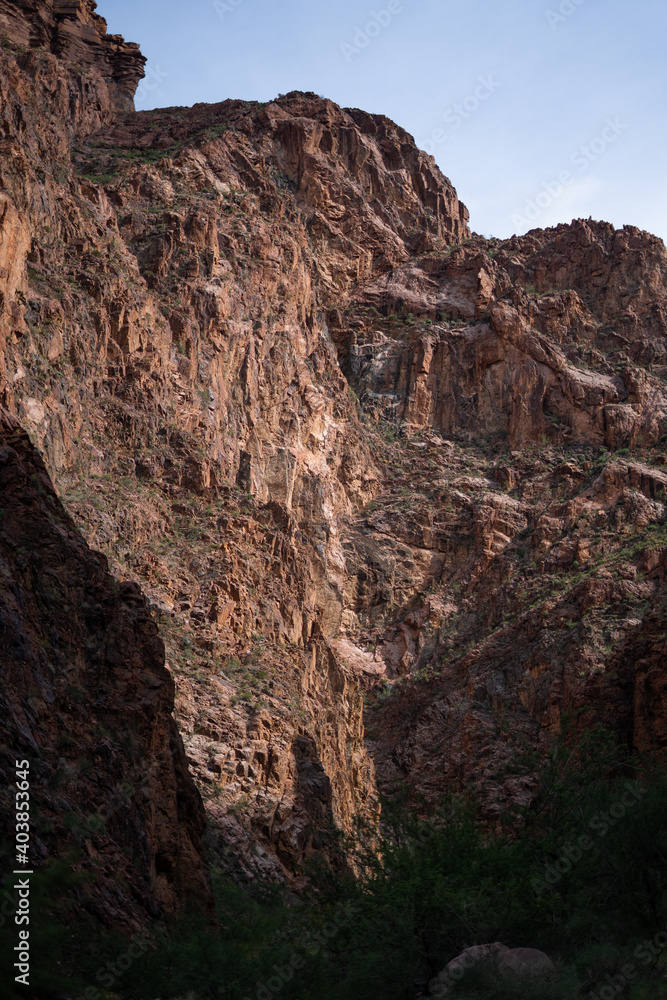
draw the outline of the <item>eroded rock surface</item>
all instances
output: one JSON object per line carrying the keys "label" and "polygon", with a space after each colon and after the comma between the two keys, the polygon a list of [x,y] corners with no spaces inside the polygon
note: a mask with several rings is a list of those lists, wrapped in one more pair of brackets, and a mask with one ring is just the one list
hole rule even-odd
{"label": "eroded rock surface", "polygon": [[618,232],[606,224],[581,221],[497,244],[477,239],[443,254],[429,254],[387,272],[358,291],[357,301],[387,316],[406,312],[422,318],[423,324],[370,331],[368,337],[343,322],[335,336],[351,379],[362,387],[378,412],[448,436],[457,430],[504,433],[515,447],[547,439],[558,443],[577,442],[604,445],[610,449],[658,441],[663,434],[667,409],[664,378],[665,364],[667,261],[663,242],[629,226]]}
{"label": "eroded rock surface", "polygon": [[384,433],[380,479],[385,488],[350,526],[343,540],[349,573],[344,625],[351,625],[358,647],[369,647],[386,662],[390,697],[379,700],[372,712],[372,752],[381,785],[390,793],[403,785],[434,802],[453,788],[473,788],[491,820],[510,800],[528,804],[533,794],[525,748],[545,749],[572,712],[584,723],[602,721],[635,748],[662,748],[661,683],[665,647],[656,625],[664,622],[663,557],[665,536],[665,249],[661,241],[629,227],[617,233],[608,225],[583,221],[503,242],[474,239],[445,255],[429,255],[358,289],[355,306],[334,333],[343,366],[370,417]]}
{"label": "eroded rock surface", "polygon": [[48,859],[80,855],[73,865],[96,878],[79,893],[82,906],[105,923],[133,925],[149,917],[164,917],[178,910],[189,893],[208,904],[208,872],[201,839],[205,824],[204,808],[187,769],[183,745],[172,717],[174,683],[164,664],[164,647],[145,600],[136,584],[120,583],[109,576],[106,557],[91,551],[57,498],[43,463],[25,434],[4,410],[0,410],[0,637],[2,672],[0,725],[3,841],[14,843],[14,799],[17,761],[28,761],[31,827],[29,866],[39,868]]}
{"label": "eroded rock surface", "polygon": [[312,94],[291,93],[266,104],[238,101],[136,113],[126,109],[143,63],[138,51],[106,33],[91,3],[0,5],[6,35],[0,78],[3,153],[0,163],[0,397],[39,449],[73,517],[119,578],[145,590],[164,641],[176,689],[176,718],[210,818],[209,845],[221,863],[244,879],[262,873],[294,879],[307,856],[323,851],[343,865],[328,831],[378,816],[377,781],[388,795],[402,786],[434,803],[453,789],[473,790],[491,822],[509,801],[527,804],[534,793],[534,765],[571,712],[610,723],[630,745],[664,747],[665,422],[667,415],[665,244],[644,232],[585,220],[501,242],[470,235],[467,212],[450,183],[405,131],[383,117],[337,106]]}
{"label": "eroded rock surface", "polygon": [[[29,74],[39,62],[50,71],[52,79],[57,76],[58,97],[67,95],[74,118],[82,117],[92,123],[96,112],[100,122],[113,116],[115,112],[133,110],[136,87],[144,72],[145,59],[136,43],[126,42],[121,36],[107,33],[107,22],[96,13],[97,3],[93,0],[3,0],[0,4],[0,33],[7,47],[16,47]],[[39,55],[31,60],[28,54],[29,50],[39,50]],[[58,58],[48,59],[47,52]]]}

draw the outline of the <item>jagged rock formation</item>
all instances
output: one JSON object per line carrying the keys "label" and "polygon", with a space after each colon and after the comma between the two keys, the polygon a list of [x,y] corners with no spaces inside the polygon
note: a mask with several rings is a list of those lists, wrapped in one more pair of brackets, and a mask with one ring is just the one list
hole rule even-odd
{"label": "jagged rock formation", "polygon": [[[385,119],[295,92],[267,104],[233,101],[135,114],[124,110],[143,63],[137,51],[106,35],[90,4],[0,6],[7,27],[1,74],[3,152],[0,168],[0,395],[41,452],[72,515],[121,579],[141,585],[149,597],[176,684],[177,721],[210,817],[209,846],[221,863],[245,877],[260,871],[290,878],[313,851],[337,852],[326,831],[377,815],[376,778],[387,793],[404,784],[433,802],[452,788],[473,788],[492,819],[507,800],[530,801],[530,754],[546,749],[569,710],[611,721],[627,741],[642,747],[664,744],[662,575],[665,567],[666,252],[660,239],[586,220],[502,242],[469,236],[467,214],[450,183],[404,131]],[[363,692],[371,699],[369,739],[364,734]]]}
{"label": "jagged rock formation", "polygon": [[347,354],[347,369],[387,417],[399,416],[417,427],[429,427],[446,436],[458,430],[504,432],[514,447],[547,438],[561,444],[580,441],[607,446],[612,450],[642,441],[655,442],[662,436],[667,411],[664,383],[667,261],[662,240],[628,227],[618,233],[610,225],[580,222],[491,246],[480,240],[442,255],[430,254],[392,270],[365,286],[358,300],[388,315],[404,309],[431,322],[427,331],[401,330],[398,337],[377,336],[374,343],[359,343],[353,332],[343,329],[335,338]]}
{"label": "jagged rock formation", "polygon": [[[667,414],[665,296],[666,256],[663,242],[629,227],[617,233],[607,224],[580,221],[505,242],[474,239],[444,257],[430,255],[358,290],[359,311],[334,333],[344,369],[377,425],[404,429],[406,446],[384,445],[388,460],[381,478],[390,487],[344,535],[351,625],[356,646],[373,646],[372,664],[385,664],[389,675],[423,675],[372,711],[372,752],[382,786],[390,791],[403,783],[432,801],[462,785],[475,789],[491,819],[508,800],[529,802],[533,787],[529,774],[515,766],[529,747],[546,749],[565,715],[577,712],[580,722],[602,721],[638,750],[662,747],[660,712],[664,654],[663,562],[666,542],[664,449]],[[395,310],[403,306],[414,314],[401,323]]]}
{"label": "jagged rock formation", "polygon": [[[81,114],[89,123],[96,112],[100,122],[111,119],[116,112],[134,110],[133,100],[138,82],[144,75],[143,67],[146,61],[136,43],[126,43],[121,36],[108,34],[106,21],[95,12],[97,5],[95,0],[2,0],[0,7],[0,34],[6,47],[15,46],[20,54],[20,66],[31,74],[40,62],[54,82],[57,76],[58,99],[65,95],[69,103],[69,115],[76,119]],[[31,59],[28,50],[38,50],[38,56]],[[50,52],[57,60],[44,58]]]}
{"label": "jagged rock formation", "polygon": [[[91,552],[57,498],[43,464],[27,436],[5,411],[0,410],[0,643],[2,650],[0,733],[2,785],[2,845],[14,843],[14,804],[16,759],[29,761],[31,834],[28,867],[39,868],[47,858],[64,858],[81,847],[85,853],[74,865],[96,876],[82,899],[82,905],[103,922],[129,925],[176,911],[189,892],[206,903],[210,889],[201,839],[205,823],[204,807],[187,770],[184,749],[172,717],[174,686],[164,666],[164,648],[146,602],[135,583],[120,584],[109,576],[105,556]],[[7,868],[18,867],[11,857]]]}

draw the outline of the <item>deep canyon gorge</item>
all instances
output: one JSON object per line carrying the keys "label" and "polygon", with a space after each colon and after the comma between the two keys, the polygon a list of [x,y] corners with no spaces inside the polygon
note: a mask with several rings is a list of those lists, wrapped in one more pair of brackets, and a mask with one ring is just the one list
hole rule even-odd
{"label": "deep canyon gorge", "polygon": [[473,796],[489,830],[508,807],[528,808],[536,793],[538,766],[563,730],[602,724],[627,750],[664,756],[667,744],[667,253],[662,240],[638,229],[582,219],[504,240],[477,236],[451,183],[408,133],[383,116],[339,107],[314,93],[293,92],[265,103],[238,101],[136,112],[132,100],[145,63],[138,46],[108,33],[91,0],[0,0],[0,704],[3,841],[10,840],[14,758],[31,758],[35,865],[78,846],[78,867],[95,874],[84,904],[91,917],[128,931],[176,915],[190,896],[212,910],[210,865],[242,884],[268,878],[298,893],[307,884],[303,863],[324,857],[338,873],[354,868],[338,836],[381,824],[381,801],[399,798],[421,816],[452,792]]}

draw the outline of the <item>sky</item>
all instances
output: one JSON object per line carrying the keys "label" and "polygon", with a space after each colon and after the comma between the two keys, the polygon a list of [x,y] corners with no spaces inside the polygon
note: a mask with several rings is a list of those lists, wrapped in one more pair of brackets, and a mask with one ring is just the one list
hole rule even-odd
{"label": "sky", "polygon": [[109,31],[139,43],[147,60],[147,76],[137,92],[137,109],[222,101],[227,98],[266,101],[292,90],[313,91],[341,105],[386,115],[411,133],[420,147],[431,153],[470,210],[470,225],[474,232],[501,237],[590,216],[619,226],[632,224],[667,239],[667,4],[662,0],[495,0],[326,0],[187,0],[98,0],[98,12],[108,20]]}

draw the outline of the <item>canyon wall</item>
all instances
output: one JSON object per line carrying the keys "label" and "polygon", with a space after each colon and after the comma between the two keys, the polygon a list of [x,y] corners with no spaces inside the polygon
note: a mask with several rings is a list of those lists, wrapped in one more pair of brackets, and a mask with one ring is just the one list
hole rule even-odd
{"label": "canyon wall", "polygon": [[[0,4],[1,55],[0,262],[0,399],[39,451],[70,516],[124,587],[141,588],[164,643],[189,770],[206,802],[206,843],[214,863],[244,879],[266,874],[300,884],[303,861],[320,852],[344,868],[336,832],[378,817],[378,787],[435,803],[448,791],[472,789],[491,820],[508,801],[530,802],[536,761],[571,714],[612,725],[629,747],[663,747],[664,562],[666,557],[664,443],[667,402],[665,246],[649,234],[584,220],[504,241],[474,237],[452,185],[405,131],[383,117],[340,107],[313,94],[291,93],[268,103],[235,101],[135,113],[130,102],[144,62],[137,49],[110,35],[90,3]],[[195,798],[189,834],[169,861],[172,875],[199,853]],[[146,855],[146,886],[160,851],[156,841]],[[181,766],[172,733],[171,783]],[[179,825],[179,810],[172,795],[168,823]]]}
{"label": "canyon wall", "polygon": [[[106,557],[90,550],[58,500],[43,463],[25,433],[5,411],[0,411],[0,637],[2,649],[1,719],[2,823],[3,846],[14,842],[16,763],[27,761],[31,826],[27,868],[40,868],[49,859],[67,860],[94,879],[78,890],[82,908],[105,924],[132,926],[148,918],[174,914],[188,895],[210,903],[208,871],[201,838],[206,821],[202,803],[188,772],[183,745],[172,716],[174,685],[164,665],[164,648],[144,597],[134,583],[120,583],[109,576]],[[7,861],[9,869],[18,867],[19,858]]]}

